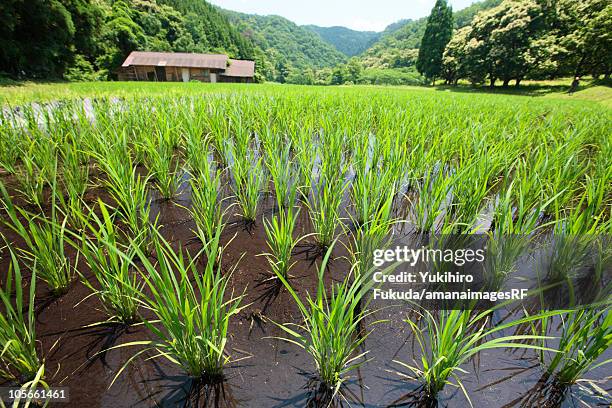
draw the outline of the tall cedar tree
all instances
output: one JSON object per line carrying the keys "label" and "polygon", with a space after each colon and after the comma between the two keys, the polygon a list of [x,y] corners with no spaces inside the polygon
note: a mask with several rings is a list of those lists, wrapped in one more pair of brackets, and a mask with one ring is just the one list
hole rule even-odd
{"label": "tall cedar tree", "polygon": [[445,48],[452,36],[453,30],[453,17],[452,8],[448,5],[446,0],[437,0],[435,5],[427,21],[426,29],[421,44],[416,65],[417,70],[428,79],[435,83],[435,79],[441,75],[442,71],[442,59]]}

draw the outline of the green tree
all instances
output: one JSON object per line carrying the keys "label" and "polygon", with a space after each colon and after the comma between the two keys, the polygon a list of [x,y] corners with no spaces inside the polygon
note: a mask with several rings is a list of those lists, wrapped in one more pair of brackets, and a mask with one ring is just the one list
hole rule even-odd
{"label": "green tree", "polygon": [[442,69],[442,59],[445,48],[452,36],[453,28],[453,19],[452,8],[447,4],[446,0],[437,0],[428,19],[424,35],[421,44],[416,65],[418,71],[435,84],[435,79],[440,76]]}
{"label": "green tree", "polygon": [[558,56],[566,73],[578,76],[588,74],[599,75],[603,74],[609,77],[612,70],[612,3],[608,0],[587,0],[579,1],[561,0],[558,4],[558,9],[560,24],[565,26],[561,29],[558,44],[564,49]]}
{"label": "green tree", "polygon": [[351,58],[346,66],[346,75],[345,82],[350,81],[356,83],[359,81],[363,68],[359,61],[355,58]]}
{"label": "green tree", "polygon": [[340,64],[333,68],[331,76],[330,83],[332,85],[340,85],[344,83],[348,80],[348,73],[346,67],[346,65],[342,64]]}
{"label": "green tree", "polygon": [[456,84],[458,80],[465,77],[467,73],[466,68],[466,51],[467,39],[472,28],[468,26],[460,29],[455,32],[452,38],[447,45],[443,55],[442,76],[445,80],[447,84]]}
{"label": "green tree", "polygon": [[70,45],[74,45],[75,27],[69,11],[59,0],[36,0],[32,1],[14,0],[0,6],[1,37],[0,58],[0,71],[4,71],[15,75],[33,77],[57,77],[61,76],[66,65],[72,59],[72,52]]}
{"label": "green tree", "polygon": [[285,83],[291,74],[294,69],[290,62],[283,59],[280,59],[277,63],[275,68],[276,74],[275,81],[281,83]]}
{"label": "green tree", "polygon": [[528,0],[520,1],[505,1],[487,16],[494,20],[489,23],[494,27],[491,32],[488,40],[490,45],[488,59],[493,62],[494,69],[493,76],[502,80],[503,86],[507,87],[511,80],[515,79],[518,84],[529,73],[532,68],[528,58],[528,51],[533,40],[537,38],[545,27],[543,9],[536,1]]}

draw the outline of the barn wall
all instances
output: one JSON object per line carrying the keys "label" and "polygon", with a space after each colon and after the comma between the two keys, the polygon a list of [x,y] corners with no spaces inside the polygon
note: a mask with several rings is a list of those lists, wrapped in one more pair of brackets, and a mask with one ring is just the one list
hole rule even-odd
{"label": "barn wall", "polygon": [[[116,70],[119,81],[155,81],[161,79],[156,76],[155,66],[130,66]],[[225,71],[218,69],[189,68],[190,72],[190,80],[194,80],[202,82],[209,82],[216,77],[216,82],[252,82],[252,78],[232,77],[225,76],[221,73]],[[171,82],[182,82],[182,67],[165,67],[166,76],[165,80]]]}

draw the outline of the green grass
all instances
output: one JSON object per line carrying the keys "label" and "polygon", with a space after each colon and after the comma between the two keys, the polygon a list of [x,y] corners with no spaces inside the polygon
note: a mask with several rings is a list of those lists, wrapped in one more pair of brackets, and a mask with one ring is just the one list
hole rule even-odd
{"label": "green grass", "polygon": [[146,96],[163,96],[178,97],[199,95],[203,93],[232,93],[246,89],[261,92],[276,92],[287,89],[297,93],[330,88],[334,93],[336,89],[349,90],[356,89],[365,91],[380,90],[388,92],[407,92],[414,93],[437,91],[476,93],[484,94],[491,93],[519,96],[530,96],[536,99],[541,98],[571,101],[587,101],[599,103],[608,108],[612,107],[612,87],[587,79],[583,80],[580,89],[572,96],[566,93],[572,79],[562,79],[553,81],[526,81],[520,89],[509,88],[505,90],[498,87],[492,91],[485,87],[473,88],[467,84],[456,88],[440,86],[435,88],[406,86],[350,86],[334,87],[267,84],[223,84],[132,82],[94,82],[72,83],[44,83],[28,82],[4,86],[0,86],[0,103],[13,105],[34,101],[47,101],[59,99],[94,98],[113,96],[119,97]]}

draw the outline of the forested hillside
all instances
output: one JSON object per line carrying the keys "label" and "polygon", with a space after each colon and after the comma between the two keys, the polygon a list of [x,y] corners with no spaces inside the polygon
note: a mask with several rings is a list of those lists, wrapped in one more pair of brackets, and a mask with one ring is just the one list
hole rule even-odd
{"label": "forested hillside", "polygon": [[[414,66],[418,53],[418,49],[426,27],[427,17],[416,20],[409,20],[390,32],[382,35],[380,39],[364,52],[360,60],[365,68],[405,68]],[[478,12],[497,6],[503,0],[486,0],[474,4],[464,9],[454,12],[454,19],[456,28],[460,28],[469,24]]]}
{"label": "forested hillside", "polygon": [[372,31],[358,31],[343,27],[338,26],[330,27],[322,27],[314,25],[307,25],[302,27],[304,27],[320,35],[323,40],[334,46],[337,50],[350,57],[360,54],[367,49],[380,37],[380,33]]}
{"label": "forested hillside", "polygon": [[195,52],[222,52],[238,58],[256,58],[258,52],[249,39],[244,38],[228,21],[225,15],[202,0],[34,0],[4,2],[0,9],[0,71],[16,77],[35,78],[99,79],[111,78],[114,71],[132,50],[143,50]]}
{"label": "forested hillside", "polygon": [[262,68],[267,79],[286,82],[294,72],[334,66],[345,61],[347,57],[322,39],[319,35],[280,16],[265,16],[253,15],[224,10],[224,12],[243,36],[251,40],[254,44],[265,52],[268,65]]}
{"label": "forested hillside", "polygon": [[[522,79],[548,79],[574,75],[610,76],[612,69],[612,3],[608,0],[560,0],[552,2],[539,0],[485,0],[450,14],[444,1],[438,1],[447,12],[446,22],[441,26],[447,34],[440,45],[441,28],[432,23],[437,19],[401,20],[388,26],[382,33],[360,32],[341,27],[299,26],[282,17],[251,15],[221,9],[202,0],[21,0],[3,0],[0,8],[0,75],[15,78],[86,80],[113,79],[115,71],[132,50],[225,53],[232,58],[251,59],[256,62],[256,80],[306,84],[421,84],[442,78],[449,84],[465,79],[475,84],[500,82],[506,86],[513,80],[520,84]],[[428,23],[431,27],[424,42],[423,38]],[[427,64],[417,64],[417,60],[426,60]],[[373,40],[371,47],[359,54]]]}

